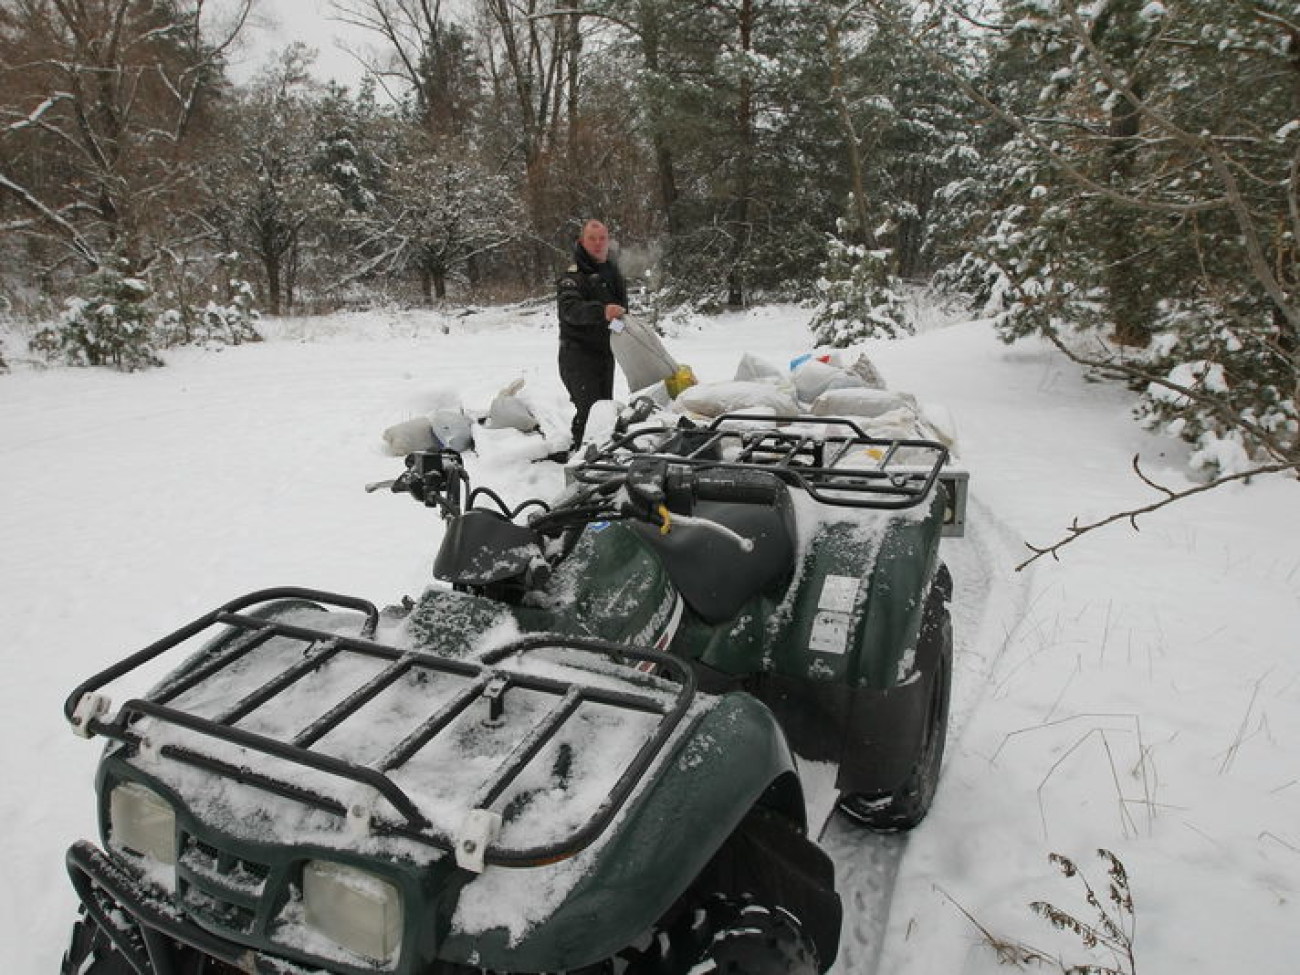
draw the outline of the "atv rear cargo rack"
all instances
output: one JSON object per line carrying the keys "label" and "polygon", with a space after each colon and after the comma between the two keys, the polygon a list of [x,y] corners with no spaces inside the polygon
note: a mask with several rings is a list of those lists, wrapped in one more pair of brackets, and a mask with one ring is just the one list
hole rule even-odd
{"label": "atv rear cargo rack", "polygon": [[[583,823],[551,841],[531,846],[509,846],[494,842],[478,850],[479,864],[525,867],[566,858],[584,849],[605,830],[654,763],[689,710],[695,693],[695,675],[679,660],[647,648],[628,647],[594,639],[551,634],[528,634],[473,658],[447,658],[375,642],[379,611],[366,600],[309,589],[284,587],[258,591],[234,599],[85,681],[66,699],[64,713],[79,735],[100,735],[124,743],[134,756],[144,750],[348,819],[375,834],[402,837],[462,856],[462,838],[469,819],[496,803],[585,703],[653,716],[658,719],[599,806]],[[505,695],[514,690],[532,691],[554,701],[538,721],[522,732],[506,757],[482,776],[458,823],[440,822],[392,777],[476,703],[487,701],[489,722],[497,720],[510,708]],[[382,761],[360,764],[312,747],[402,679],[424,681],[439,677],[461,681],[464,686],[395,741],[385,743]],[[378,672],[329,700],[323,713],[291,735],[272,736],[237,727],[238,722],[270,704],[327,663],[348,658],[376,662]],[[291,663],[213,716],[203,716],[176,704],[179,698],[226,673],[276,640],[289,642]],[[129,700],[110,718],[110,702],[100,689],[197,637],[222,636],[185,667],[142,697]],[[398,816],[381,817],[376,809],[360,810],[337,795],[250,767],[247,753],[260,753],[340,782],[372,788]],[[569,650],[628,666],[592,672],[590,681],[526,672],[508,664],[545,649]],[[305,608],[302,601],[359,612],[365,616],[356,637],[292,623],[274,613]],[[171,742],[152,745],[148,720],[192,731],[191,740],[235,746],[244,757],[239,763],[217,754],[224,749]],[[654,664],[667,680],[651,677],[630,664]],[[580,671],[571,665],[559,669],[566,675]]]}
{"label": "atv rear cargo rack", "polygon": [[649,427],[636,429],[614,440],[576,468],[574,476],[585,483],[597,483],[610,474],[623,473],[634,457],[660,456],[675,464],[711,471],[764,469],[823,504],[859,508],[900,509],[915,506],[930,496],[937,482],[944,484],[949,496],[945,525],[955,529],[946,533],[959,535],[964,515],[967,473],[947,468],[950,450],[938,441],[919,438],[885,438],[869,435],[850,419],[804,415],[786,416],[728,413],[714,418],[707,426]]}

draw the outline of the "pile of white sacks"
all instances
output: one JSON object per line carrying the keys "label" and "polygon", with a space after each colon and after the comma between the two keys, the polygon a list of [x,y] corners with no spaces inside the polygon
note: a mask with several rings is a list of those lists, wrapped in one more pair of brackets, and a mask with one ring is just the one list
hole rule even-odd
{"label": "pile of white sacks", "polygon": [[[425,414],[421,414],[393,425],[383,431],[382,438],[385,451],[392,456],[403,456],[410,453],[448,448],[462,452],[474,449],[474,421],[460,405],[446,405]],[[491,429],[514,429],[524,433],[540,432],[538,421],[520,393],[526,381],[520,377],[505,387],[494,397],[487,413],[477,421]]]}
{"label": "pile of white sacks", "polygon": [[[842,364],[836,354],[803,354],[783,368],[746,352],[740,360],[732,380],[700,381],[671,397],[663,380],[630,393],[628,403],[649,399],[661,414],[652,420],[676,422],[675,417],[684,415],[703,424],[723,414],[736,413],[773,417],[814,416],[847,418],[872,437],[937,439],[953,449],[955,437],[950,417],[933,407],[922,407],[912,395],[887,389],[876,368],[864,354],[850,364]],[[521,391],[525,381],[518,379],[501,389],[484,415],[474,420],[458,405],[449,405],[391,426],[382,433],[385,452],[395,456],[445,447],[463,451],[474,448],[476,426],[517,430],[544,438],[541,426]],[[597,404],[588,425],[588,442],[603,442],[611,433],[622,404],[611,402]]]}
{"label": "pile of white sacks", "polygon": [[664,409],[705,421],[726,413],[754,413],[778,417],[801,415],[848,418],[858,424],[868,435],[884,438],[932,437],[952,448],[954,437],[950,419],[935,409],[922,407],[912,395],[886,389],[881,376],[865,354],[846,366],[834,355],[801,355],[785,369],[747,353],[741,359],[733,379],[725,381],[701,382],[683,391],[675,400],[666,401],[666,393],[655,387],[639,392],[652,398]]}

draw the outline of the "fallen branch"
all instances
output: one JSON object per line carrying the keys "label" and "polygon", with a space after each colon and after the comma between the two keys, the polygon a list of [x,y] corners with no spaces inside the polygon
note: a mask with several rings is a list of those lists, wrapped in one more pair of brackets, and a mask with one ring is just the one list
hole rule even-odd
{"label": "fallen branch", "polygon": [[1163,498],[1148,505],[1121,511],[1089,524],[1080,524],[1077,517],[1068,528],[1069,535],[1053,545],[1040,547],[1026,542],[1026,546],[1035,554],[1016,566],[1014,570],[1019,571],[1045,555],[1050,554],[1056,561],[1060,561],[1059,551],[1085,534],[1120,521],[1128,520],[1135,531],[1140,531],[1137,521],[1138,516],[1150,513],[1192,496],[1212,490],[1230,482],[1247,480],[1258,475],[1288,471],[1300,474],[1300,462],[1284,462],[1259,466],[1246,471],[1222,476],[1182,491],[1175,491],[1152,480],[1140,468],[1139,455],[1135,455],[1132,464],[1135,473],[1144,483],[1163,494]]}

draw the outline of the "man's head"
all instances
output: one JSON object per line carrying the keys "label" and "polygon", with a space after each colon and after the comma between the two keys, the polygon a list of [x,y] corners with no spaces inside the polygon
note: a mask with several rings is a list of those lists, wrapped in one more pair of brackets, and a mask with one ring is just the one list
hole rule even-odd
{"label": "man's head", "polygon": [[598,263],[603,263],[608,259],[609,245],[609,234],[605,225],[598,220],[593,219],[586,222],[583,227],[579,241],[586,252]]}

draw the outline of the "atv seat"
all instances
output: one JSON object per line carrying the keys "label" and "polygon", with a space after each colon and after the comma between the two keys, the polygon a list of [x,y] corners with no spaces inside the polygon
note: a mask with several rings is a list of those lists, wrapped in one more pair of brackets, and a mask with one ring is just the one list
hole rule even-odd
{"label": "atv seat", "polygon": [[[692,515],[717,522],[754,543],[751,552],[742,551],[732,539],[706,527],[680,523],[664,536],[653,526],[637,525],[636,530],[652,546],[687,605],[707,623],[716,624],[735,617],[749,599],[787,580],[795,565],[796,548],[795,521],[788,487],[774,476],[763,471],[760,476],[771,481],[771,503],[762,504],[725,501],[699,501]],[[751,480],[760,472],[747,472]]]}

